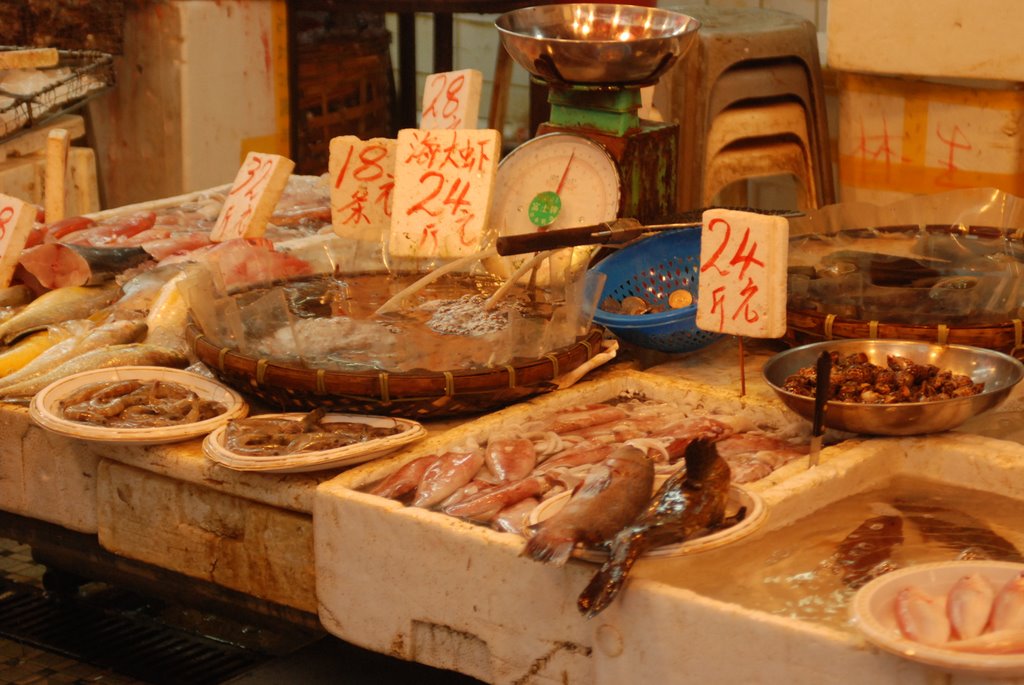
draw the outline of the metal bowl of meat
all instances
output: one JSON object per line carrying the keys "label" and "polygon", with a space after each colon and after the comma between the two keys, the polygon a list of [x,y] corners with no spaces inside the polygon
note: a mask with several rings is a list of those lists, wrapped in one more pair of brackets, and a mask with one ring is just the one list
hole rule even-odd
{"label": "metal bowl of meat", "polygon": [[571,3],[530,7],[504,13],[494,22],[503,45],[516,62],[536,77],[555,84],[653,84],[693,43],[701,23],[692,17],[664,9],[618,4]]}
{"label": "metal bowl of meat", "polygon": [[974,416],[1001,404],[1024,375],[1024,364],[1007,354],[979,347],[898,340],[848,339],[808,344],[776,354],[763,367],[763,376],[785,405],[808,420],[813,419],[816,382],[815,366],[821,352],[828,351],[832,358],[829,399],[824,410],[824,425],[833,429],[856,433],[880,435],[914,435],[940,432],[954,428]]}

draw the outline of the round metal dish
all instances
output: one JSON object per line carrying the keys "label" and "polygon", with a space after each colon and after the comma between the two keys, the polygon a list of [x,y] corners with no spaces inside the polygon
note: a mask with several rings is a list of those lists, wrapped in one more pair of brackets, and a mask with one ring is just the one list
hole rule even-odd
{"label": "round metal dish", "polygon": [[504,46],[515,61],[533,75],[550,83],[607,84],[649,84],[655,82],[692,44],[701,23],[692,17],[663,9],[614,4],[571,3],[531,7],[511,11],[499,16],[495,23]]}
{"label": "round metal dish", "polygon": [[960,345],[944,345],[912,341],[855,339],[819,342],[791,349],[773,356],[764,366],[762,372],[765,379],[785,405],[808,420],[813,419],[814,399],[783,390],[786,378],[803,367],[813,367],[822,350],[835,351],[842,356],[864,351],[872,363],[885,367],[888,354],[902,356],[920,364],[932,364],[941,369],[967,375],[976,383],[985,383],[984,391],[975,396],[934,401],[880,404],[829,401],[824,412],[824,424],[830,428],[856,433],[882,435],[914,435],[940,432],[954,428],[968,419],[1001,403],[1024,375],[1024,365],[1009,355],[989,349]]}

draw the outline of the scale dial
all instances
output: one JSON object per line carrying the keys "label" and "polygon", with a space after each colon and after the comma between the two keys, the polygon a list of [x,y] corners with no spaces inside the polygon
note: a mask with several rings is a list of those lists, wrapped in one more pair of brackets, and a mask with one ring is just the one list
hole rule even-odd
{"label": "scale dial", "polygon": [[[562,132],[552,132],[526,141],[507,155],[498,166],[489,222],[500,235],[513,235],[596,224],[617,218],[621,199],[621,182],[616,162],[603,145],[581,135]],[[514,270],[531,255],[518,255],[504,258],[507,267]]]}

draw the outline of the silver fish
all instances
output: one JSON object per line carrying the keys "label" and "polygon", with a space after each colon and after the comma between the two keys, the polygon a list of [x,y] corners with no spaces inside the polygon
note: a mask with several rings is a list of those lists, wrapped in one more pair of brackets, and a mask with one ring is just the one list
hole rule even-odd
{"label": "silver fish", "polygon": [[9,401],[29,400],[36,393],[58,379],[83,371],[121,366],[149,365],[182,368],[187,364],[187,359],[179,353],[157,346],[141,343],[128,343],[99,348],[71,358],[46,373],[2,389],[0,389],[0,396]]}
{"label": "silver fish", "polygon": [[576,543],[595,544],[604,543],[635,518],[649,501],[654,481],[654,466],[643,450],[627,445],[621,445],[587,475],[573,493],[568,503],[552,517],[538,524],[522,553],[536,560],[561,565],[567,561]]}
{"label": "silver fish", "polygon": [[98,348],[139,341],[147,330],[146,324],[139,320],[110,321],[97,327],[84,327],[83,332],[54,345],[21,368],[0,379],[0,395],[5,388],[43,374],[74,357]]}
{"label": "silver fish", "polygon": [[49,325],[69,320],[86,318],[109,305],[120,296],[120,286],[110,283],[105,285],[96,287],[74,286],[53,290],[45,293],[30,303],[20,312],[0,325],[0,340],[7,343],[25,333],[43,328]]}

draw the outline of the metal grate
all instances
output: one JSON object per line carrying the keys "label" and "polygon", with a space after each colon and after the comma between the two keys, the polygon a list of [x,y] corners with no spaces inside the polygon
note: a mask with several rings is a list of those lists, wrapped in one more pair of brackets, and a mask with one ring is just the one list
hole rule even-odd
{"label": "metal grate", "polygon": [[56,598],[35,587],[0,578],[0,636],[158,685],[202,685],[219,683],[249,670],[270,658],[265,654],[183,631],[162,624],[145,615],[113,610],[77,599]]}

